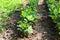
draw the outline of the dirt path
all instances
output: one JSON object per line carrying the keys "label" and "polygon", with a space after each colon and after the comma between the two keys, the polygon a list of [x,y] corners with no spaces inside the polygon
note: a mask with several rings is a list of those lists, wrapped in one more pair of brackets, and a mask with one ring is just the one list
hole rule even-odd
{"label": "dirt path", "polygon": [[44,2],[42,5],[39,5],[38,12],[39,16],[38,21],[34,27],[35,27],[35,31],[36,30],[41,33],[42,33],[42,36],[43,40],[58,40],[55,33],[56,33],[56,30],[54,26],[56,25],[52,22],[52,21],[50,17],[48,17],[48,12],[49,12],[47,7],[45,1]]}

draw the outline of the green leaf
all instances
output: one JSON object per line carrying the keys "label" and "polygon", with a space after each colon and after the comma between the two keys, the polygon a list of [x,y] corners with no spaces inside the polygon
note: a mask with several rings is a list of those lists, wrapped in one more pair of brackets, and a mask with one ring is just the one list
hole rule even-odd
{"label": "green leaf", "polygon": [[28,31],[29,35],[31,33],[33,33],[33,31],[32,26],[29,26],[28,29],[24,30],[27,31]]}
{"label": "green leaf", "polygon": [[59,9],[59,14],[60,12],[60,7]]}
{"label": "green leaf", "polygon": [[57,15],[58,11],[59,10],[55,9],[53,11],[54,15]]}

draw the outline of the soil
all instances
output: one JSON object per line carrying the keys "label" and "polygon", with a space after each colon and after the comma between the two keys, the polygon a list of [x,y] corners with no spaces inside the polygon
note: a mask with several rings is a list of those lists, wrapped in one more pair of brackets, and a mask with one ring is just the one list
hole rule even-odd
{"label": "soil", "polygon": [[6,28],[4,32],[3,33],[3,38],[6,40],[12,40],[10,39],[14,40],[18,40],[16,38],[18,33],[17,28],[17,23],[20,19],[20,11],[15,11],[14,14],[12,14],[8,21],[6,23],[5,28]]}
{"label": "soil", "polygon": [[58,39],[58,35],[56,33],[57,31],[55,27],[55,23],[52,22],[52,20],[48,15],[49,10],[48,9],[46,5],[45,0],[44,2],[40,4],[39,2],[38,12],[37,12],[39,15],[37,19],[39,21],[37,22],[32,25],[34,30],[32,34],[28,35],[28,37],[20,37],[20,33],[17,29],[17,23],[20,19],[20,14],[21,12],[20,11],[16,11],[12,14],[10,18],[7,22],[5,26],[6,26],[6,30],[4,31],[2,35],[4,36],[0,37],[0,40],[3,38],[3,40],[56,40],[60,40],[60,39]]}

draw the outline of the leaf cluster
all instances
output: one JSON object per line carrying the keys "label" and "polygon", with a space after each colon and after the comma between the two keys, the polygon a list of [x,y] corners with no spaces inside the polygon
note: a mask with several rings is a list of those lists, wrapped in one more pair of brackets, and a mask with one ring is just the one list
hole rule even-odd
{"label": "leaf cluster", "polygon": [[37,7],[38,1],[39,0],[29,0],[29,4],[23,9],[22,9],[20,17],[21,15],[22,19],[18,22],[18,29],[21,31],[19,32],[26,34],[24,35],[29,34],[33,33],[32,24],[34,22],[36,22],[37,15],[37,11],[38,5]]}
{"label": "leaf cluster", "polygon": [[49,15],[53,20],[56,24],[57,27],[55,28],[58,28],[59,32],[60,30],[60,1],[51,0],[47,0],[47,4],[50,12]]}

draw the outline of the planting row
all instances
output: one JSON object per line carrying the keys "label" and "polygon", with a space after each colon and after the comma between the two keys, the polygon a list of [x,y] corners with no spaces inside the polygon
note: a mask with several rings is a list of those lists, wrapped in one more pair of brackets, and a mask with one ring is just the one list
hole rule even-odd
{"label": "planting row", "polygon": [[54,23],[56,23],[56,27],[58,30],[58,34],[60,34],[60,0],[47,0],[47,5],[49,9],[50,13],[49,11],[49,16],[52,18]]}

